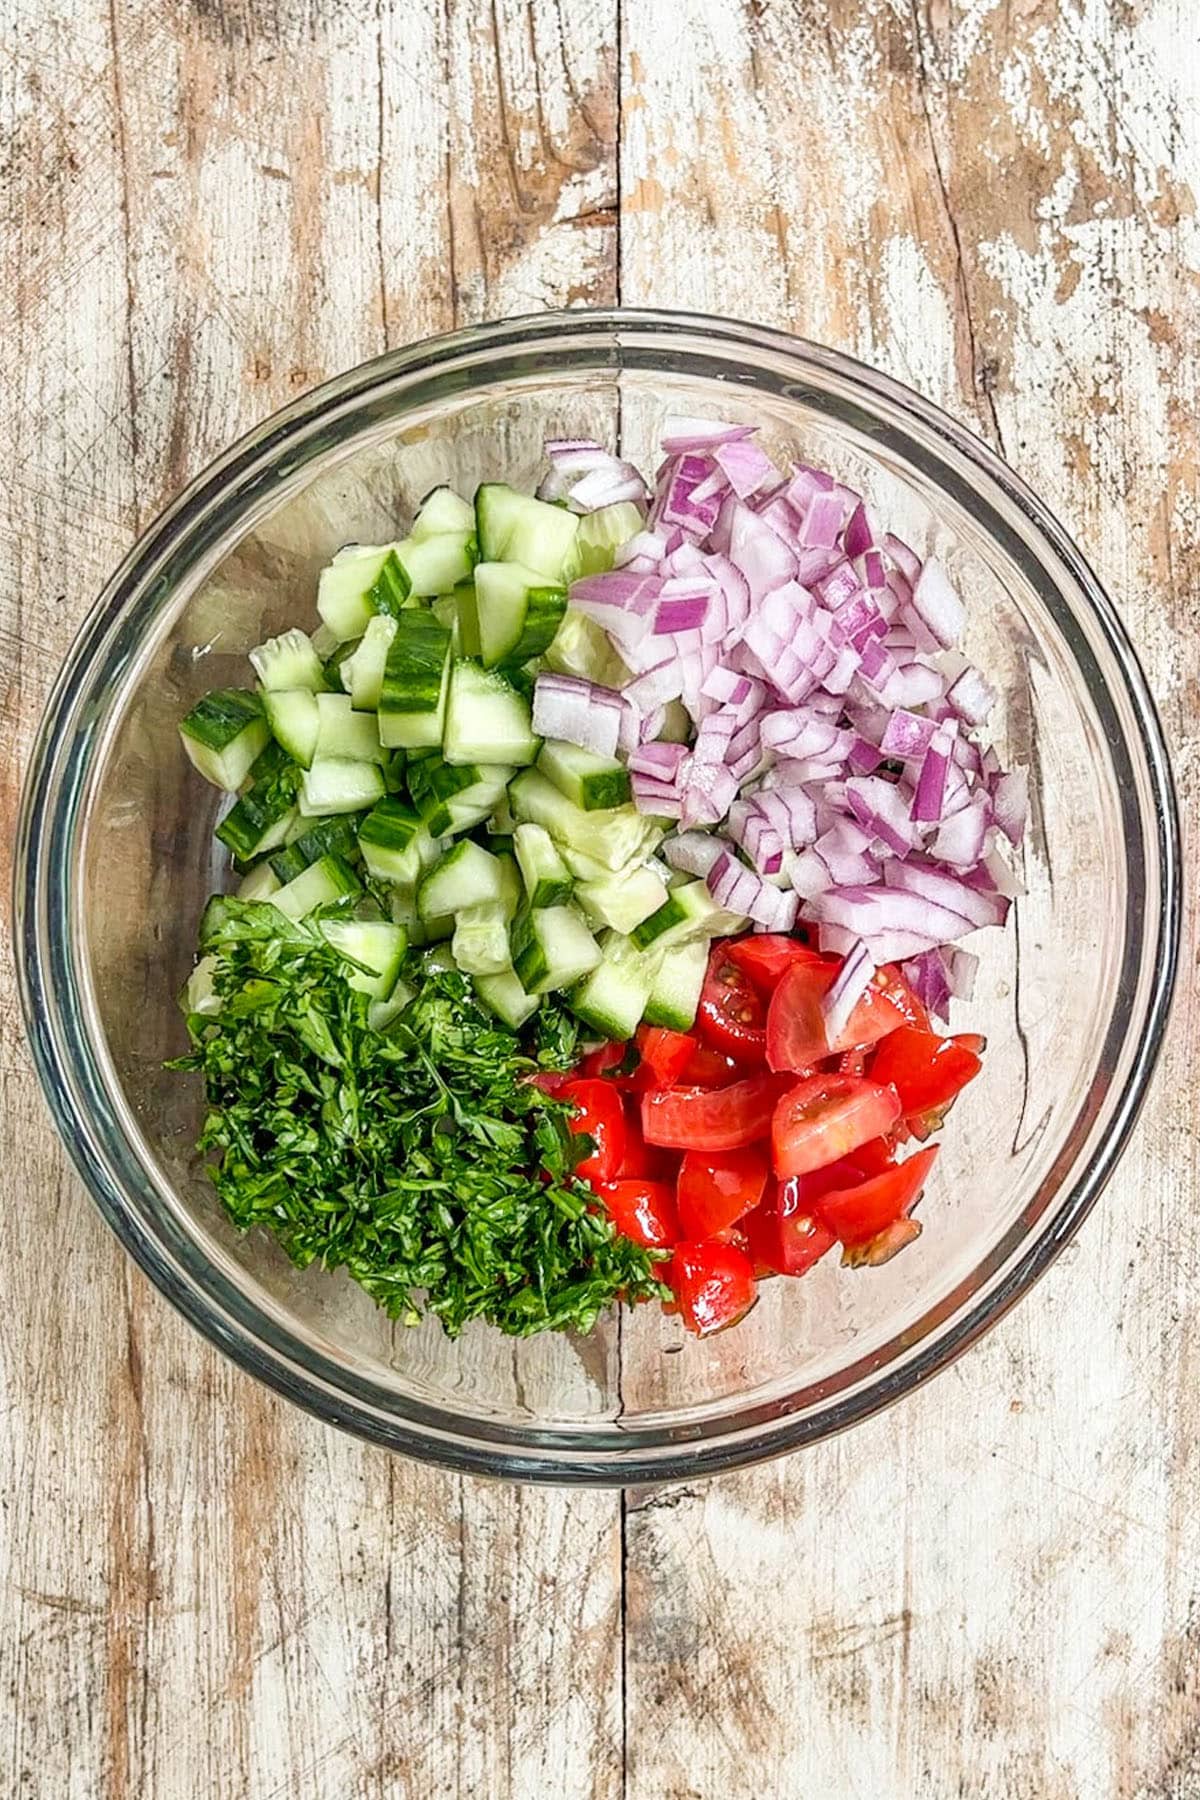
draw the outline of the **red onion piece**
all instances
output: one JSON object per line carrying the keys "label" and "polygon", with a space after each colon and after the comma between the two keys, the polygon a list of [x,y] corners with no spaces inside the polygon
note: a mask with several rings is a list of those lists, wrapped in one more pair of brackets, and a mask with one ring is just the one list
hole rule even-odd
{"label": "red onion piece", "polygon": [[860,940],[846,953],[845,960],[822,999],[822,1006],[827,1044],[835,1043],[845,1030],[851,1015],[871,982],[876,966],[866,943]]}

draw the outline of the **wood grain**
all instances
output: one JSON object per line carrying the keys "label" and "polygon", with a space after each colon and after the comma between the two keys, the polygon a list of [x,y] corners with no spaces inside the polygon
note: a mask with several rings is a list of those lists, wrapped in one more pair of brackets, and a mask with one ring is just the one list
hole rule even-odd
{"label": "wood grain", "polygon": [[[978,1349],[920,1396],[844,1439],[756,1473],[618,1499],[487,1487],[392,1460],[315,1425],[225,1365],[133,1273],[67,1171],[27,1065],[7,957],[0,981],[0,1156],[8,1225],[0,1273],[6,1472],[0,1480],[0,1782],[9,1793],[117,1800],[317,1796],[885,1800],[1189,1800],[1200,1791],[1200,1530],[1196,1516],[1200,1237],[1191,1115],[1200,1017],[1186,981],[1152,1104],[1100,1212],[1031,1298]],[[836,343],[914,383],[1000,447],[1082,541],[1130,623],[1174,737],[1188,816],[1197,800],[1197,455],[1200,55],[1188,0],[698,0],[678,10],[640,0],[200,0],[164,9],[142,0],[19,0],[2,55],[6,488],[0,501],[0,859],[9,857],[20,778],[44,695],[86,605],[141,524],[230,437],[327,374],[406,339],[487,316],[614,298],[753,316]]]}

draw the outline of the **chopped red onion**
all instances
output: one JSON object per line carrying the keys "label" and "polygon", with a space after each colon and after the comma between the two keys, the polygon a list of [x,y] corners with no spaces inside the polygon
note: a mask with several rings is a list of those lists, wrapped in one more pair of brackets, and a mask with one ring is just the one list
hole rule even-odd
{"label": "chopped red onion", "polygon": [[962,635],[965,619],[963,605],[940,564],[931,558],[924,565],[914,583],[911,608],[939,645],[945,648],[953,647]]}
{"label": "chopped red onion", "polygon": [[627,765],[631,774],[639,774],[672,783],[678,778],[681,768],[688,758],[689,753],[685,745],[673,743],[649,742],[640,746],[628,756]]}
{"label": "chopped red onion", "polygon": [[1023,837],[1028,817],[1028,775],[1025,769],[1017,768],[997,776],[992,789],[992,807],[995,823],[1015,847]]}
{"label": "chopped red onion", "polygon": [[715,862],[726,853],[726,847],[719,838],[697,830],[688,830],[668,839],[663,848],[663,853],[670,867],[702,878],[706,877]]}
{"label": "chopped red onion", "polygon": [[[955,648],[963,630],[963,606],[940,562],[922,560],[901,538],[878,534],[861,497],[823,471],[799,464],[785,479],[753,440],[752,427],[681,418],[667,426],[647,524],[616,551],[611,572],[572,584],[571,602],[607,632],[633,675],[623,696],[570,677],[538,677],[533,722],[540,733],[627,757],[639,808],[680,822],[680,867],[713,872],[758,930],[790,929],[802,897],[824,946],[852,959],[855,982],[870,964],[904,959],[941,1004],[968,984],[973,960],[949,947],[971,929],[1001,922],[1020,885],[997,846],[999,837],[1018,844],[1028,820],[1027,780],[967,734],[984,723],[995,700],[989,685]],[[582,511],[626,496],[644,503],[647,489],[633,467],[590,440],[557,440],[543,492]],[[670,701],[680,699],[695,728],[691,748],[656,742]],[[747,863],[692,826],[718,827],[741,846]],[[887,763],[904,768],[899,782],[879,773]]]}
{"label": "chopped red onion", "polygon": [[737,425],[723,421],[671,415],[665,423],[660,441],[663,451],[669,455],[685,452],[698,452],[750,438],[757,428],[747,425]]}
{"label": "chopped red onion", "polygon": [[834,1044],[842,1035],[856,1006],[863,996],[875,972],[876,965],[866,944],[860,939],[848,953],[821,1002],[827,1044]]}
{"label": "chopped red onion", "polygon": [[970,725],[979,726],[985,722],[995,702],[996,696],[995,692],[975,668],[967,667],[946,691],[946,700],[957,715]]}

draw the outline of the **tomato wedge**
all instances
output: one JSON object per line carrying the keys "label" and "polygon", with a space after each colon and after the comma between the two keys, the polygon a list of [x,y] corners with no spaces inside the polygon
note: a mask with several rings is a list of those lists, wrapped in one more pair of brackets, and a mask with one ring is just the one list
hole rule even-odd
{"label": "tomato wedge", "polygon": [[[647,1142],[687,1150],[731,1150],[769,1136],[777,1100],[792,1084],[788,1078],[765,1073],[716,1090],[697,1086],[680,1087],[644,1094],[641,1103],[642,1132]],[[866,1135],[879,1135],[886,1125]]]}
{"label": "tomato wedge", "polygon": [[569,1122],[570,1131],[577,1134],[585,1133],[593,1139],[593,1150],[576,1165],[575,1173],[586,1181],[605,1181],[615,1179],[625,1157],[629,1133],[620,1093],[607,1079],[571,1079],[562,1089],[559,1097],[573,1106],[574,1112]]}
{"label": "tomato wedge", "polygon": [[877,1042],[904,1025],[904,1014],[877,985],[870,986],[854,1008],[844,1029],[830,1042],[821,1003],[836,974],[836,963],[795,962],[782,977],[771,1001],[766,1024],[766,1062],[771,1069],[807,1072],[828,1056]]}
{"label": "tomato wedge", "polygon": [[696,1041],[691,1058],[683,1071],[682,1084],[709,1087],[725,1087],[741,1079],[745,1072],[738,1063],[707,1045]]}
{"label": "tomato wedge", "polygon": [[573,1072],[573,1077],[577,1079],[592,1079],[609,1074],[623,1062],[628,1047],[624,1042],[608,1041],[583,1056]]}
{"label": "tomato wedge", "polygon": [[741,1229],[746,1237],[748,1252],[756,1266],[776,1273],[799,1276],[807,1272],[836,1242],[835,1235],[816,1214],[804,1191],[805,1178],[791,1178],[776,1185],[763,1203],[741,1221]]}
{"label": "tomato wedge", "polygon": [[757,1292],[752,1262],[738,1246],[719,1240],[702,1243],[685,1242],[678,1244],[665,1270],[665,1277],[675,1296],[681,1318],[686,1329],[699,1336],[708,1336],[737,1322],[753,1305]]}
{"label": "tomato wedge", "polygon": [[672,1247],[681,1236],[673,1189],[669,1183],[647,1179],[619,1178],[614,1180],[593,1183],[617,1231],[623,1236],[644,1247],[659,1249]]}
{"label": "tomato wedge", "polygon": [[938,1146],[931,1146],[918,1152],[902,1163],[854,1186],[828,1192],[817,1202],[819,1215],[832,1233],[846,1246],[862,1245],[873,1239],[906,1215],[918,1198],[938,1153]]}
{"label": "tomato wedge", "polygon": [[894,965],[884,965],[880,968],[875,984],[901,1013],[906,1023],[922,1030],[931,1030],[930,1017],[925,1007]]}
{"label": "tomato wedge", "polygon": [[664,1028],[643,1026],[637,1027],[636,1042],[641,1058],[641,1067],[647,1071],[650,1078],[648,1085],[659,1087],[670,1087],[682,1078],[696,1048],[696,1041],[691,1035]]}
{"label": "tomato wedge", "polygon": [[795,938],[776,934],[756,934],[727,943],[725,947],[726,957],[748,976],[760,990],[769,996],[781,978],[795,962],[808,962],[836,968],[836,962],[821,955]]}
{"label": "tomato wedge", "polygon": [[849,1155],[859,1146],[886,1133],[899,1115],[900,1104],[893,1090],[871,1081],[850,1076],[832,1074],[813,1076],[789,1088],[778,1102],[771,1127],[775,1173],[780,1177],[802,1175]]}
{"label": "tomato wedge", "polygon": [[946,1038],[905,1026],[885,1039],[875,1052],[871,1065],[871,1079],[896,1089],[904,1115],[919,1115],[943,1109],[982,1068],[981,1058],[955,1038]]}
{"label": "tomato wedge", "polygon": [[723,1230],[740,1219],[761,1201],[770,1171],[765,1151],[756,1145],[716,1153],[690,1150],[683,1157],[678,1180],[677,1201],[681,1233],[685,1238],[700,1240]]}
{"label": "tomato wedge", "polygon": [[725,943],[718,941],[712,949],[696,1015],[696,1031],[714,1048],[744,1064],[761,1067],[765,1054],[766,1009],[761,995],[749,978],[727,955]]}

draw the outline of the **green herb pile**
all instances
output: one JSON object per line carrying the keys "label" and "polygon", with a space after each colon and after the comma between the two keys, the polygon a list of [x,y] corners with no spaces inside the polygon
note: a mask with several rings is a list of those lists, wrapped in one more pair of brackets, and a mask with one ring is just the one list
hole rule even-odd
{"label": "green herb pile", "polygon": [[216,958],[213,987],[222,1005],[217,1017],[189,1016],[193,1052],[170,1066],[203,1075],[209,1104],[199,1148],[217,1153],[211,1176],[232,1220],[243,1230],[266,1225],[296,1264],[346,1269],[390,1315],[414,1324],[427,1310],[454,1336],[475,1317],[519,1337],[550,1329],[589,1330],[613,1301],[663,1295],[649,1253],[615,1234],[588,1187],[571,1172],[591,1141],[568,1130],[569,1108],[529,1083],[537,1069],[567,1070],[577,1058],[577,1022],[549,1001],[538,1011],[527,1048],[478,1006],[468,979],[410,951],[403,977],[416,993],[399,1019],[382,1035],[367,1023],[367,999],[348,985],[344,961],[307,923],[291,924],[271,905],[227,900],[207,927],[200,948]]}

